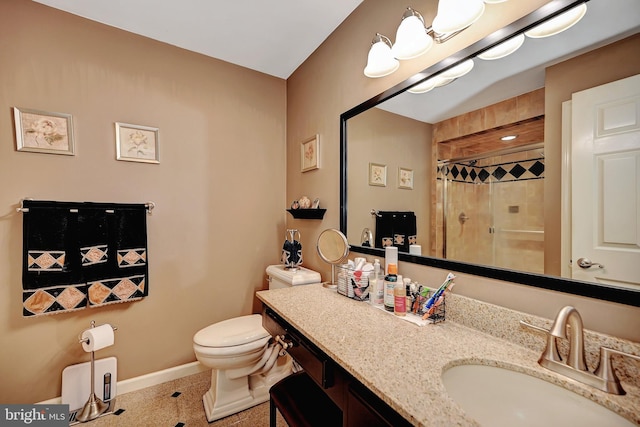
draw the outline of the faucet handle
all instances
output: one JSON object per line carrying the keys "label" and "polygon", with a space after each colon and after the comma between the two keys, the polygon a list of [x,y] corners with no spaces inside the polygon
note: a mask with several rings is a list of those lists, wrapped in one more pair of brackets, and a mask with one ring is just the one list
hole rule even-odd
{"label": "faucet handle", "polygon": [[600,347],[600,359],[599,364],[594,373],[594,374],[600,378],[606,383],[607,392],[623,395],[626,393],[622,387],[618,378],[613,368],[611,361],[611,354],[617,354],[640,361],[640,356],[613,349],[606,347]]}
{"label": "faucet handle", "polygon": [[544,333],[547,339],[547,342],[539,361],[542,361],[543,359],[550,360],[556,362],[562,362],[562,359],[557,348],[555,337],[551,333],[551,331],[546,329],[529,323],[522,320],[520,320],[520,324],[530,329],[535,331]]}

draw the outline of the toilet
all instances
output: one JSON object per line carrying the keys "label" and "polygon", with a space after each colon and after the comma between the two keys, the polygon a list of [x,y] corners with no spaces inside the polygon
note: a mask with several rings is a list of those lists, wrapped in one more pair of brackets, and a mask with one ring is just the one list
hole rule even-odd
{"label": "toilet", "polygon": [[[262,315],[254,314],[224,320],[203,328],[194,335],[193,344],[196,359],[205,366],[212,369],[211,386],[202,398],[208,423],[241,411],[269,400],[269,388],[274,384],[292,372],[292,360],[289,355],[283,352],[281,346],[273,341],[271,336],[262,326]],[[292,286],[321,283],[320,273],[301,267],[289,270],[282,265],[271,265],[266,270],[270,290]]]}

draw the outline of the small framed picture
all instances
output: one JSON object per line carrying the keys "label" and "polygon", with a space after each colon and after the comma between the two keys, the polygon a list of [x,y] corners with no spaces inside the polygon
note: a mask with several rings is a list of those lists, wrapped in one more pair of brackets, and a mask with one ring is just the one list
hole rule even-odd
{"label": "small framed picture", "polygon": [[115,122],[116,134],[116,160],[159,164],[159,137],[158,139],[159,128]]}
{"label": "small framed picture", "polygon": [[309,138],[301,143],[301,171],[305,172],[319,168],[319,135],[316,135],[310,138]]}
{"label": "small framed picture", "polygon": [[369,163],[369,185],[374,186],[386,186],[387,169],[387,165],[373,163]]}
{"label": "small framed picture", "polygon": [[413,189],[413,171],[414,170],[400,167],[398,169],[398,188],[403,189]]}
{"label": "small framed picture", "polygon": [[52,154],[71,155],[75,155],[72,118],[70,114],[41,111],[23,108],[13,107],[16,137],[16,151],[34,152]]}

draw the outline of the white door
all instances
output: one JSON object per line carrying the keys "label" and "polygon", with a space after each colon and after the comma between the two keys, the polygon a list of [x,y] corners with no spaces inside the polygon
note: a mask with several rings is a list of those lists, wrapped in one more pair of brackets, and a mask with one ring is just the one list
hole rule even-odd
{"label": "white door", "polygon": [[613,286],[640,289],[640,75],[631,77],[573,94],[572,101],[572,154],[571,158],[572,176],[572,278]]}

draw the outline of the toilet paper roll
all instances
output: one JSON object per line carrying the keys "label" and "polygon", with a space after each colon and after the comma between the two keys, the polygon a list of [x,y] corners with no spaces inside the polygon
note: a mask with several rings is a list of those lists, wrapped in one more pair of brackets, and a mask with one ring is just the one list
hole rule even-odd
{"label": "toilet paper roll", "polygon": [[415,255],[421,255],[421,245],[410,245],[409,248],[409,253]]}
{"label": "toilet paper roll", "polygon": [[87,342],[83,342],[82,346],[85,352],[90,352],[99,350],[105,348],[114,344],[114,332],[113,327],[109,324],[105,324],[86,330],[82,333],[82,339],[88,340]]}

